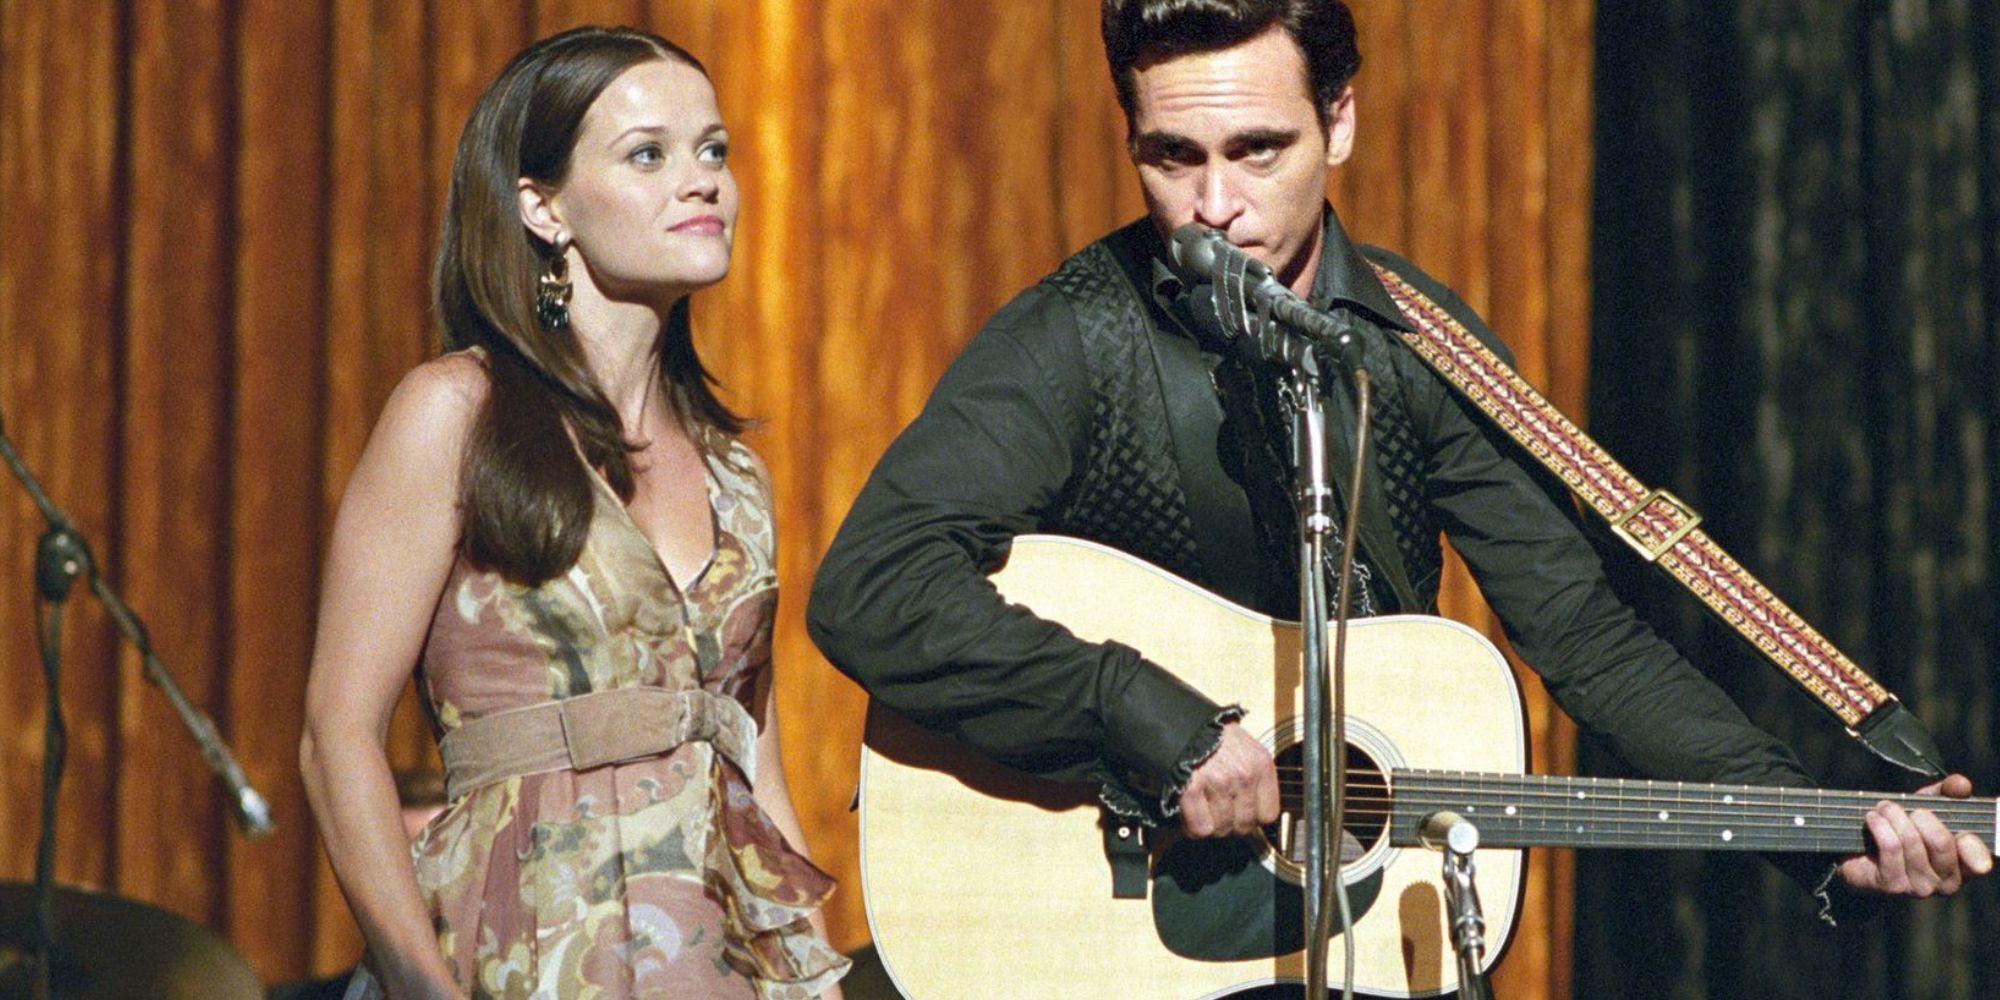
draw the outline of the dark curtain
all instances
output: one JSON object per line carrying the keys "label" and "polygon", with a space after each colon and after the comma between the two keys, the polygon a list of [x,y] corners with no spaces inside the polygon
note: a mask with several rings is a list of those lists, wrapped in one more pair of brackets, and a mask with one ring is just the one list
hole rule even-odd
{"label": "dark curtain", "polygon": [[[1993,311],[2000,302],[2000,13],[1989,0],[1627,0],[1599,6],[1591,430],[1646,482],[1674,489],[1706,515],[1708,529],[1771,588],[1911,706],[1982,795],[2000,793],[1996,748],[1996,458],[2000,458],[2000,345]],[[1807,893],[1755,856],[1587,852],[1578,857],[1577,997],[2000,998],[2000,882],[1979,883],[1954,900],[1897,904],[1872,921],[1823,930]],[[1911,777],[1877,762],[1813,702],[1663,579],[1613,555],[1619,583],[1655,625],[1730,691],[1757,721],[1787,741],[1827,786],[1906,789]],[[1618,761],[1587,745],[1581,766],[1594,773],[1618,773]]]}

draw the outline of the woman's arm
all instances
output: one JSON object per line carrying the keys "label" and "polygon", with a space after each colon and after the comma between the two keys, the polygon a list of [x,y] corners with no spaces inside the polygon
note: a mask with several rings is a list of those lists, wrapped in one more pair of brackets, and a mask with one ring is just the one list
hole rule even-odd
{"label": "woman's arm", "polygon": [[458,460],[486,383],[478,362],[465,355],[432,360],[411,373],[394,391],[346,488],[328,550],[300,750],[304,785],[333,869],[368,944],[372,966],[390,997],[461,997],[442,954],[415,879],[384,744],[393,709],[416,664],[437,601],[453,563],[459,531],[457,504]]}

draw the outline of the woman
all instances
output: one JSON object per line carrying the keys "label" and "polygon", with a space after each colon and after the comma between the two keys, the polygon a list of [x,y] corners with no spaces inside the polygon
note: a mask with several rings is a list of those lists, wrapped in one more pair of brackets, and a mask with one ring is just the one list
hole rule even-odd
{"label": "woman", "polygon": [[[825,945],[817,909],[833,883],[791,846],[804,843],[780,768],[769,668],[775,577],[770,485],[761,464],[734,436],[744,424],[717,399],[690,340],[686,296],[726,275],[738,201],[714,91],[700,63],[667,41],[631,30],[578,29],[540,42],[517,56],[479,100],[458,147],[434,279],[448,353],[417,368],[393,393],[348,486],[331,540],[301,751],[307,790],[337,876],[370,946],[351,996],[835,997],[846,962]],[[404,841],[383,741],[395,701],[414,668],[439,730],[450,804],[409,845]]]}

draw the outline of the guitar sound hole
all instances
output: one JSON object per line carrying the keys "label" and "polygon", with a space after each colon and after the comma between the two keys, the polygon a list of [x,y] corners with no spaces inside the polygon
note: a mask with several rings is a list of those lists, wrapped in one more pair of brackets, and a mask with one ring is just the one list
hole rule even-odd
{"label": "guitar sound hole", "polygon": [[[1384,837],[1390,817],[1390,789],[1380,765],[1364,750],[1350,743],[1347,748],[1346,775],[1347,801],[1340,850],[1340,864],[1343,868],[1356,862]],[[1279,748],[1275,756],[1281,796],[1281,811],[1278,821],[1264,827],[1263,836],[1279,875],[1295,883],[1303,881],[1306,819],[1305,798],[1306,779],[1302,743],[1294,738]]]}

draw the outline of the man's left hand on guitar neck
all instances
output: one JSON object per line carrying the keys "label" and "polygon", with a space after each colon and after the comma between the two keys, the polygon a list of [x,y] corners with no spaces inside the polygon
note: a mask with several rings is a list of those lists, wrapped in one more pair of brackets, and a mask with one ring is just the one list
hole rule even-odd
{"label": "man's left hand on guitar neck", "polygon": [[[1994,869],[1992,848],[1970,831],[1955,834],[1930,810],[1906,810],[1894,802],[1885,800],[1864,817],[1875,849],[1871,852],[1849,856],[1837,866],[1838,879],[1849,889],[1859,893],[1918,898],[1952,895],[1971,878],[1983,877]],[[1972,794],[1972,782],[1964,776],[1955,774],[1919,790],[1917,794],[1966,799]]]}

